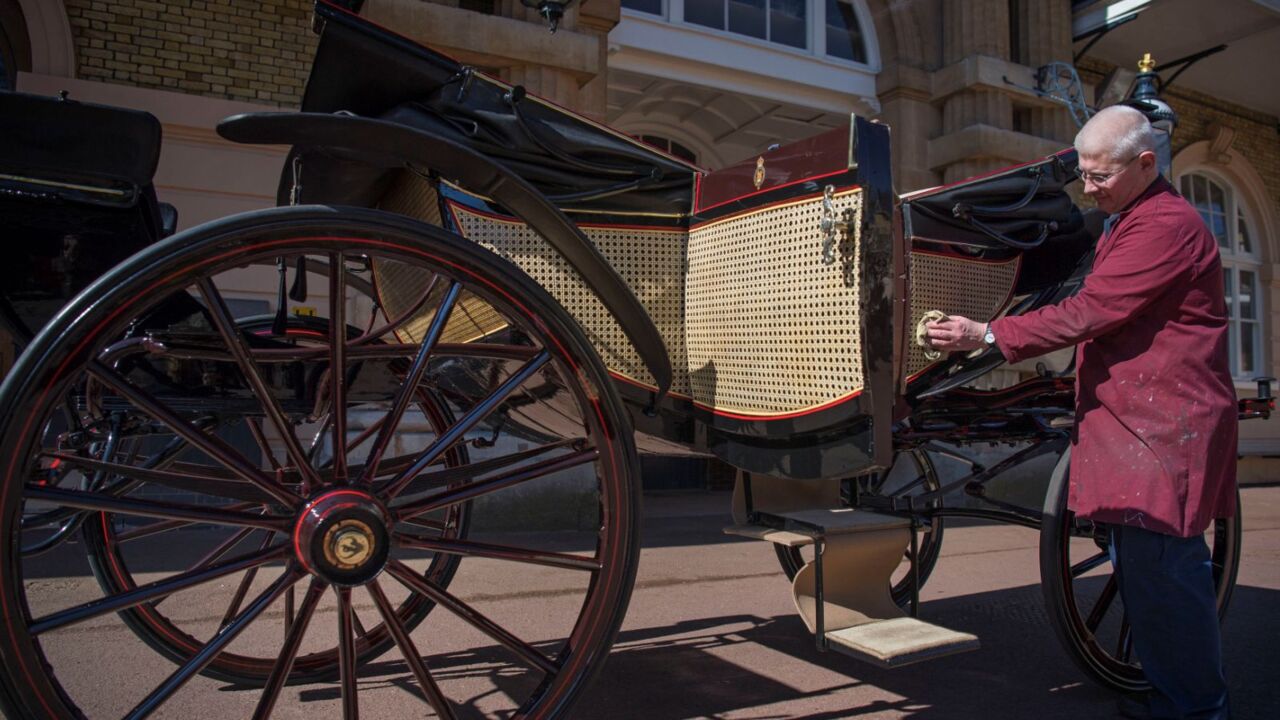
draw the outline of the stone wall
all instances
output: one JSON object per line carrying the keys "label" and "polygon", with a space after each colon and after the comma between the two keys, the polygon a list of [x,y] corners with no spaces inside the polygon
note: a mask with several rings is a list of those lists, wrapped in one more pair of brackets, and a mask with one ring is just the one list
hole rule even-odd
{"label": "stone wall", "polygon": [[77,76],[84,79],[290,107],[299,105],[317,40],[311,29],[312,0],[80,0],[65,0],[77,55]]}

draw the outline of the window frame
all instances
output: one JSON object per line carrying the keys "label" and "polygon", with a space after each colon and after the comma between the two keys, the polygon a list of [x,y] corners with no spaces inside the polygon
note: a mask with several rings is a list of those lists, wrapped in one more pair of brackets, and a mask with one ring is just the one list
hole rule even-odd
{"label": "window frame", "polygon": [[[1229,333],[1229,360],[1232,377],[1239,383],[1251,382],[1256,377],[1269,375],[1266,348],[1267,339],[1266,316],[1267,301],[1258,223],[1251,208],[1241,201],[1241,193],[1230,180],[1203,168],[1192,168],[1181,173],[1177,179],[1177,189],[1204,219],[1206,210],[1198,203],[1201,199],[1196,187],[1196,178],[1203,180],[1207,193],[1212,197],[1211,186],[1216,186],[1223,195],[1223,221],[1227,243],[1225,247],[1219,242],[1219,250],[1224,277],[1224,291],[1227,301]],[[1240,313],[1244,296],[1242,278],[1244,273],[1252,273],[1252,318],[1243,318]],[[1247,327],[1253,340],[1252,370],[1244,370],[1243,337]],[[1246,252],[1240,250],[1240,226],[1243,222],[1251,248]],[[1205,222],[1213,234],[1212,223]]]}
{"label": "window frame", "polygon": [[[826,39],[826,0],[805,0],[806,21],[805,26],[805,44],[803,48],[728,30],[728,0],[719,0],[723,3],[726,30],[684,21],[685,0],[660,0],[661,13],[653,13],[620,5],[623,15],[632,14],[639,18],[661,18],[667,23],[744,42],[759,43],[772,49],[800,54],[831,63],[874,71],[878,70],[878,47],[874,40],[873,20],[864,0],[847,0],[855,11],[865,62],[828,54]],[[771,0],[766,0],[766,35],[770,24],[768,8]]]}

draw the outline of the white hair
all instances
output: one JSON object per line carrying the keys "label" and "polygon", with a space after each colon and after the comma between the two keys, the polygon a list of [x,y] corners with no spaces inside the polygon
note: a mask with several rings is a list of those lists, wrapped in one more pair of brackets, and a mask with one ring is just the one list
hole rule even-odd
{"label": "white hair", "polygon": [[1126,161],[1146,151],[1153,151],[1157,148],[1154,131],[1146,117],[1137,109],[1122,105],[1113,105],[1097,112],[1075,136],[1074,145],[1079,155],[1093,157],[1104,156],[1115,162]]}

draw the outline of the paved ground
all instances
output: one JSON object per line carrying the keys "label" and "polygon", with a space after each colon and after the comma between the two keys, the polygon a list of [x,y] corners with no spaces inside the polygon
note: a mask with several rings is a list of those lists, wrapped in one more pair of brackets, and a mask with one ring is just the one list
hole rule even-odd
{"label": "paved ground", "polygon": [[[1085,681],[1059,648],[1044,614],[1038,581],[1036,532],[1005,526],[948,527],[938,567],[925,587],[923,615],[933,622],[979,635],[983,646],[979,651],[894,670],[882,670],[834,653],[818,653],[793,609],[787,582],[774,570],[772,550],[763,543],[719,540],[705,529],[716,519],[699,513],[720,513],[713,497],[649,499],[646,547],[629,616],[608,665],[584,704],[584,717],[653,720],[685,718],[803,718],[808,720],[906,718],[934,720],[972,718],[1094,718],[1114,716],[1112,694]],[[1280,717],[1280,522],[1280,487],[1245,488],[1244,554],[1237,590],[1225,628],[1226,661],[1236,720]]]}
{"label": "paved ground", "polygon": [[[1113,716],[1113,697],[1083,679],[1059,648],[1044,616],[1038,583],[1036,533],[1007,526],[948,526],[941,560],[924,593],[926,619],[980,636],[982,650],[892,671],[880,670],[834,653],[819,654],[793,610],[789,588],[768,545],[721,535],[729,500],[721,493],[646,498],[645,545],[627,620],[607,665],[577,707],[575,717],[607,720],[709,718],[805,718],[811,720],[843,718],[1089,718]],[[1245,489],[1244,561],[1226,630],[1226,655],[1237,720],[1280,718],[1280,486]],[[45,636],[46,649],[77,697],[88,697],[98,709],[90,717],[120,717],[173,669],[109,616]],[[513,578],[500,562],[468,560],[451,589],[525,638],[550,637],[556,618],[574,617],[573,595],[555,575]],[[464,699],[463,717],[497,704],[520,679],[493,672],[494,653],[450,648],[452,628],[443,613],[434,613],[414,635],[422,647],[430,647],[443,687]],[[360,684],[361,717],[422,717],[424,709],[405,691],[411,684],[399,655],[390,652],[374,662]],[[155,717],[186,719],[249,717],[259,692],[198,677]],[[51,557],[32,589],[34,601],[64,607],[95,595],[82,564]],[[290,686],[275,717],[312,720],[342,716],[335,685]],[[235,588],[232,582],[167,599],[161,609],[192,627],[215,628],[223,609],[212,596]],[[314,649],[332,641],[333,610],[322,606],[309,639]],[[276,645],[237,641],[237,651],[273,655],[283,627],[265,633]],[[372,618],[368,596],[361,591],[356,603],[365,619]]]}

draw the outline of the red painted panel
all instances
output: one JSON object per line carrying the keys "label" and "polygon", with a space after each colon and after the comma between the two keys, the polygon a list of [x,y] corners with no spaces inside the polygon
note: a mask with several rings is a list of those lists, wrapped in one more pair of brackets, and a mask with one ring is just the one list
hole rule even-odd
{"label": "red painted panel", "polygon": [[825,176],[848,169],[850,158],[850,129],[846,127],[832,130],[809,139],[790,144],[764,154],[764,181],[758,189],[753,181],[757,167],[757,158],[753,158],[704,176],[699,184],[695,204],[695,212],[700,212],[718,205],[818,177]]}

